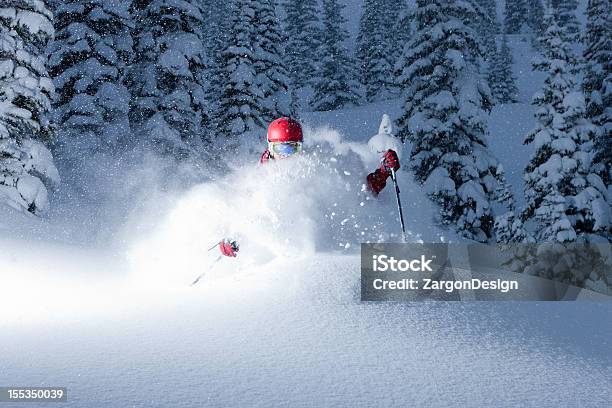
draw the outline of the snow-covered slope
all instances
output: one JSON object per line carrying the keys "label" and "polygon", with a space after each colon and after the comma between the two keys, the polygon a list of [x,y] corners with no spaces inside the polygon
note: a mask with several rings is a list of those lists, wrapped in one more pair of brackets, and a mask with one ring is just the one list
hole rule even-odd
{"label": "snow-covered slope", "polygon": [[[246,167],[221,179],[197,186],[173,200],[166,197],[162,208],[144,208],[114,236],[121,238],[103,250],[82,248],[66,242],[48,243],[55,227],[32,218],[3,224],[0,259],[3,281],[0,290],[0,331],[11,335],[0,336],[0,384],[67,385],[70,406],[112,407],[191,406],[232,407],[255,406],[319,407],[324,406],[477,406],[490,405],[551,406],[603,406],[612,396],[609,386],[612,376],[610,305],[603,303],[548,304],[532,303],[431,304],[363,303],[359,302],[359,257],[354,242],[376,233],[365,227],[378,224],[385,239],[394,239],[395,203],[391,194],[383,194],[378,201],[366,200],[359,188],[369,164],[366,144],[344,141],[338,132],[315,128],[308,133],[310,155],[265,167]],[[407,173],[400,172],[401,188],[405,198],[411,239],[441,240],[447,233],[430,225],[431,207]],[[215,255],[205,253],[210,241],[227,234],[240,238],[243,245],[238,259],[224,259],[213,266],[197,286],[188,286],[196,274],[208,270]],[[8,228],[28,230],[21,238],[6,238]],[[364,136],[376,133],[375,124],[361,132]],[[159,194],[150,198],[159,205]]]}
{"label": "snow-covered slope", "polygon": [[[42,220],[0,207],[0,384],[68,386],[68,407],[286,406],[291,407],[352,406],[531,406],[536,407],[605,406],[612,398],[611,303],[360,303],[358,242],[399,239],[394,195],[389,187],[374,201],[361,191],[365,175],[379,164],[365,142],[376,133],[383,113],[398,117],[397,100],[336,112],[303,114],[307,129],[306,154],[298,160],[274,163],[262,168],[255,166],[261,146],[246,146],[231,172],[188,189],[161,187],[159,161],[134,162],[129,176],[119,168],[103,167],[90,181],[102,193],[94,203],[74,203],[75,195],[57,200],[50,219]],[[528,154],[521,138],[533,125],[532,108],[525,104],[538,80],[519,80],[522,103],[496,107],[490,118],[491,146],[506,168],[515,192],[522,191],[521,172]],[[401,170],[398,176],[405,208],[410,241],[453,241],[458,238],[431,222],[435,210],[408,173]],[[211,267],[216,255],[205,251],[222,236],[236,237],[243,244],[238,259],[223,259]],[[528,44],[511,41],[516,60],[529,60]],[[198,285],[189,287],[196,275],[209,271]]]}
{"label": "snow-covered slope", "polygon": [[[137,292],[119,284],[112,288],[89,281],[89,299],[76,295],[72,310],[60,312],[50,308],[31,319],[10,323],[1,318],[3,332],[11,336],[0,336],[0,382],[6,384],[63,385],[69,388],[69,406],[114,407],[208,406],[212,407],[275,406],[308,407],[335,406],[535,406],[539,407],[604,406],[611,397],[612,361],[609,351],[612,326],[602,317],[610,314],[610,306],[596,303],[403,304],[358,302],[359,261],[357,256],[321,255],[313,257],[272,262],[266,268],[231,277],[213,274],[198,287],[169,291]],[[103,297],[108,305],[106,313],[87,314],[87,309]]]}

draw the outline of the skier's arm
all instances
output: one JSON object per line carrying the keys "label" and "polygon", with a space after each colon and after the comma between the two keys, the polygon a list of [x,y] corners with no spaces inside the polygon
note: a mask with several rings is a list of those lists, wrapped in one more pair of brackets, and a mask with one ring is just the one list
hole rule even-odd
{"label": "skier's arm", "polygon": [[391,174],[390,169],[397,171],[400,167],[398,156],[395,151],[389,149],[383,156],[381,166],[372,173],[368,174],[367,179],[367,185],[369,190],[376,196],[383,190],[386,185],[386,181]]}

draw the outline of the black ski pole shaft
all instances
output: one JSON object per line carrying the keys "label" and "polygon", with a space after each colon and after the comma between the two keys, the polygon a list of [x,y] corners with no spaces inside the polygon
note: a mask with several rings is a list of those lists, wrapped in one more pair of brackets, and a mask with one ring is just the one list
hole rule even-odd
{"label": "black ski pole shaft", "polygon": [[400,190],[397,182],[395,170],[391,168],[391,174],[392,178],[395,188],[397,203],[400,219],[400,224],[401,224],[403,243],[407,242],[406,237],[405,227],[402,206],[400,196]]}
{"label": "black ski pole shaft", "polygon": [[208,269],[203,272],[192,282],[190,286],[194,286],[196,284],[213,268],[216,263],[220,261],[223,257],[223,255],[219,255],[214,262],[213,260],[213,262]]}

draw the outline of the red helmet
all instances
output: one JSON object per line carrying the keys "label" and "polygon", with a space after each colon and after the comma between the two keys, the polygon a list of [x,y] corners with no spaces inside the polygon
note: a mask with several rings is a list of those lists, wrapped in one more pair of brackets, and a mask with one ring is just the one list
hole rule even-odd
{"label": "red helmet", "polygon": [[269,143],[280,142],[303,142],[303,137],[301,125],[296,121],[290,118],[282,117],[271,122],[268,128],[267,138]]}

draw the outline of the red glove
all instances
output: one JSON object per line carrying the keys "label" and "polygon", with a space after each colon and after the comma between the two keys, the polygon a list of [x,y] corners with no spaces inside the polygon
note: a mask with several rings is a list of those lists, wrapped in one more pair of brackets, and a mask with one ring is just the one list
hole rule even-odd
{"label": "red glove", "polygon": [[384,154],[382,158],[382,165],[387,172],[389,172],[392,168],[395,172],[396,171],[400,168],[399,159],[396,152],[394,150],[390,149],[384,153]]}
{"label": "red glove", "polygon": [[223,239],[223,240],[219,242],[219,248],[222,255],[229,257],[236,257],[239,250],[239,247],[237,242],[233,240],[227,239]]}
{"label": "red glove", "polygon": [[267,148],[262,155],[260,159],[260,164],[265,164],[269,162],[272,158],[270,151]]}
{"label": "red glove", "polygon": [[400,167],[399,160],[395,151],[390,149],[382,156],[382,163],[380,167],[372,173],[367,176],[367,185],[370,191],[376,196],[383,190],[386,185],[386,180],[391,174],[390,173],[391,168],[396,172]]}

